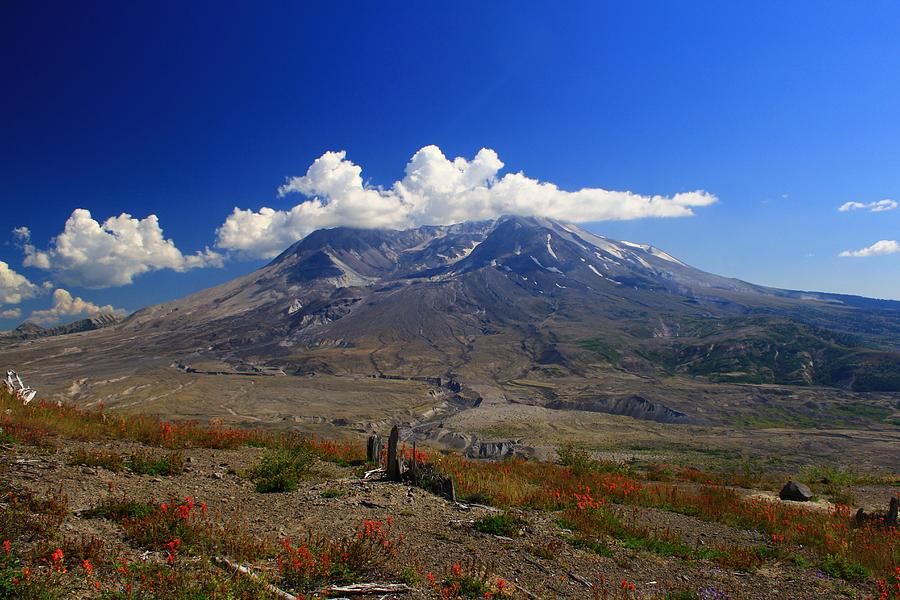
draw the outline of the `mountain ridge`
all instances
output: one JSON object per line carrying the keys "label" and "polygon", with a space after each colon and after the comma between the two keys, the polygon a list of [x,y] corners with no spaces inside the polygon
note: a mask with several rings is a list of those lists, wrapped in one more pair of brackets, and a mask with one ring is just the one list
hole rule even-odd
{"label": "mountain ridge", "polygon": [[[264,267],[248,275],[178,300],[137,311],[118,326],[124,330],[170,330],[173,346],[189,353],[209,351],[226,361],[247,360],[305,373],[308,364],[327,365],[330,372],[447,376],[468,372],[473,380],[515,378],[541,367],[541,348],[553,348],[561,362],[556,367],[572,375],[590,370],[577,340],[600,338],[627,358],[614,368],[715,378],[726,371],[732,381],[810,385],[862,386],[847,373],[872,360],[892,373],[900,362],[900,304],[861,298],[770,288],[701,271],[650,245],[617,241],[550,219],[507,216],[497,220],[398,231],[341,227],[317,231],[292,245]],[[503,349],[511,367],[486,372],[476,359],[484,339],[494,336],[515,341],[518,350]],[[741,340],[734,345],[719,331],[717,351],[705,356],[692,346],[713,340],[705,329],[725,318]],[[863,389],[895,390],[895,377],[868,376]],[[788,358],[766,358],[781,343]]]}

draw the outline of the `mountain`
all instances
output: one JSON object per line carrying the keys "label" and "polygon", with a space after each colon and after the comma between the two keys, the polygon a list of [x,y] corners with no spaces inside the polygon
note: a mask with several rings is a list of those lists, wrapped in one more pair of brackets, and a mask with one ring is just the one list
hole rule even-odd
{"label": "mountain", "polygon": [[123,332],[152,332],[159,346],[181,356],[213,356],[218,360],[276,366],[290,373],[352,373],[460,377],[471,380],[504,380],[528,377],[535,372],[582,376],[597,368],[598,361],[609,367],[642,374],[678,374],[714,381],[838,386],[856,390],[900,390],[900,303],[828,294],[774,289],[705,273],[652,246],[604,238],[574,226],[543,218],[504,217],[499,220],[397,231],[339,228],[315,231],[253,274],[179,300],[138,311],[118,327]]}
{"label": "mountain", "polygon": [[[279,407],[278,418],[294,418],[293,398],[307,398],[314,379],[365,395],[372,378],[426,382],[441,412],[475,406],[496,407],[501,429],[509,406],[542,410],[541,416],[572,411],[614,413],[652,422],[811,426],[816,422],[882,426],[897,419],[900,384],[900,302],[772,288],[706,273],[653,246],[605,238],[569,224],[542,218],[503,217],[497,220],[398,231],[339,228],[319,230],[298,241],[261,269],[219,286],[138,311],[121,322],[98,330],[40,340],[41,331],[19,332],[25,339],[0,348],[0,363],[31,368],[36,386],[68,399],[133,404],[177,396],[164,410],[178,410],[190,398],[192,415],[203,416],[218,406],[207,394],[238,402],[256,416],[267,407]],[[295,376],[293,387],[272,381],[254,386],[256,397],[244,399],[235,380],[183,379],[183,375]],[[173,378],[172,391],[151,394],[152,382]],[[463,419],[456,431],[465,436],[473,424]],[[192,386],[215,390],[183,396]],[[431,431],[436,437],[449,435],[449,428]]]}
{"label": "mountain", "polygon": [[69,323],[50,328],[46,328],[29,321],[24,322],[12,331],[0,333],[0,342],[32,339],[56,336],[79,332],[96,330],[116,324],[123,320],[119,316],[107,313],[103,313]]}

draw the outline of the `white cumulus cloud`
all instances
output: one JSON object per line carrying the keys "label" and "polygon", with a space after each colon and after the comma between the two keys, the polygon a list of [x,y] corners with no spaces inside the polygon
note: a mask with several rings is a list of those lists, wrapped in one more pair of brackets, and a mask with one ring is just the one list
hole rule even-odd
{"label": "white cumulus cloud", "polygon": [[53,305],[49,309],[33,311],[27,320],[43,325],[54,324],[64,319],[78,317],[88,317],[103,314],[114,314],[120,316],[127,314],[125,310],[115,308],[110,305],[100,306],[79,297],[74,297],[66,289],[58,288],[53,292]]}
{"label": "white cumulus cloud", "polygon": [[846,202],[837,209],[841,212],[850,212],[860,210],[867,210],[875,213],[891,211],[896,209],[900,206],[899,202],[889,199],[882,200],[868,203],[863,203],[854,201]]}
{"label": "white cumulus cloud", "polygon": [[839,256],[844,257],[867,257],[900,253],[900,243],[894,240],[881,240],[865,248],[858,250],[849,250],[841,252]]}
{"label": "white cumulus cloud", "polygon": [[25,227],[15,230],[16,236],[23,244],[26,266],[52,271],[61,282],[89,288],[101,288],[131,284],[135,276],[151,271],[166,269],[182,272],[191,269],[212,266],[222,266],[224,256],[208,249],[192,255],[184,255],[170,239],[165,239],[157,217],[152,214],[140,220],[125,213],[109,218],[101,224],[93,218],[88,210],[76,208],[68,219],[62,232],[52,240],[49,250],[40,250],[30,243],[30,233]]}
{"label": "white cumulus cloud", "polygon": [[31,282],[24,276],[18,273],[9,267],[8,263],[0,261],[0,304],[18,304],[24,299],[32,298],[40,292],[40,288]]}
{"label": "white cumulus cloud", "polygon": [[448,159],[438,147],[431,145],[417,151],[406,166],[404,177],[387,188],[368,185],[363,180],[361,167],[346,159],[346,152],[327,152],[313,162],[305,175],[291,178],[278,189],[280,196],[298,193],[307,198],[285,211],[264,207],[258,210],[235,208],[217,231],[217,246],[255,257],[271,257],[317,228],[338,226],[403,228],[427,224],[446,224],[470,220],[497,218],[502,215],[543,216],[573,222],[635,219],[649,217],[682,217],[694,215],[693,208],[707,206],[718,201],[715,196],[701,190],[666,196],[653,196],[594,188],[566,191],[551,183],[530,178],[521,172],[498,175],[504,164],[494,150],[483,148],[470,160],[460,157]]}
{"label": "white cumulus cloud", "polygon": [[15,308],[13,309],[9,309],[0,311],[0,318],[7,319],[16,319],[21,317],[22,313],[21,308]]}

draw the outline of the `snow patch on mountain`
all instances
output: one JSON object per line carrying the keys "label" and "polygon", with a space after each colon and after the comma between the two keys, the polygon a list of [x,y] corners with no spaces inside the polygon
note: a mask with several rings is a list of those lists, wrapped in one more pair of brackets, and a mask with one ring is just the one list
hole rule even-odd
{"label": "snow patch on mountain", "polygon": [[550,267],[544,266],[535,256],[530,256],[531,259],[536,265],[545,270],[559,274],[564,274],[558,268],[554,267]]}
{"label": "snow patch on mountain", "polygon": [[558,257],[554,251],[551,245],[551,238],[552,238],[551,234],[547,234],[547,239],[546,244],[548,253],[555,259],[558,260]]}

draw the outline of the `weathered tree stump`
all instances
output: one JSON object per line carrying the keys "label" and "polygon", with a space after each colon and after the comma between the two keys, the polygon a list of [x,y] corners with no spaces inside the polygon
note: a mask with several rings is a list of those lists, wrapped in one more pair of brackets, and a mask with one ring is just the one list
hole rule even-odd
{"label": "weathered tree stump", "polygon": [[897,496],[893,496],[890,501],[888,512],[886,518],[886,525],[891,526],[898,526],[898,512],[900,512],[900,500]]}
{"label": "weathered tree stump", "polygon": [[451,475],[446,475],[444,479],[443,486],[443,496],[448,500],[453,503],[457,502],[456,490],[455,483]]}
{"label": "weathered tree stump", "polygon": [[416,482],[420,479],[419,475],[419,471],[417,457],[417,448],[416,441],[413,441],[412,448],[412,462],[408,465],[410,470],[410,476],[412,481]]}
{"label": "weathered tree stump", "polygon": [[890,500],[887,512],[883,513],[879,511],[871,513],[866,513],[863,508],[860,508],[855,515],[855,522],[857,526],[864,526],[866,523],[871,522],[879,526],[890,527],[896,527],[898,524],[898,510],[900,510],[900,498],[893,496]]}
{"label": "weathered tree stump", "polygon": [[382,442],[380,437],[376,434],[368,437],[367,444],[367,461],[372,463],[379,464],[381,463]]}
{"label": "weathered tree stump", "polygon": [[398,453],[399,433],[399,428],[396,424],[391,430],[388,442],[387,469],[387,479],[391,481],[401,481],[401,477],[400,458]]}

